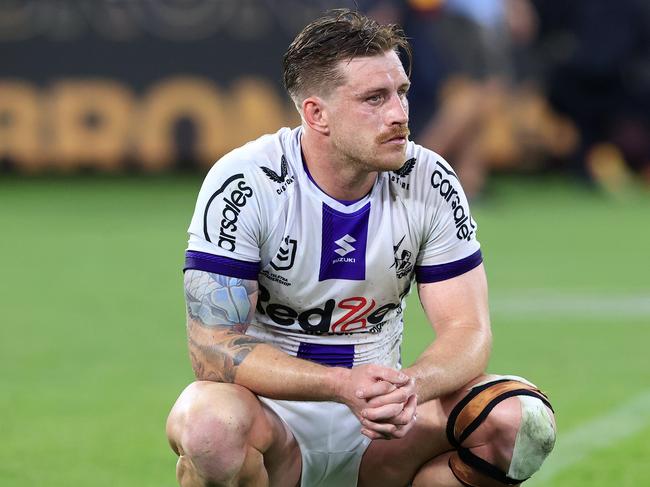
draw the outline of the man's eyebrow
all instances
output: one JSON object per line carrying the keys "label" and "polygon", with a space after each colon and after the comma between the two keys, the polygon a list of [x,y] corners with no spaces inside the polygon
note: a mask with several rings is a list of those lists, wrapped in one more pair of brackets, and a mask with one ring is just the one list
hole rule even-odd
{"label": "man's eyebrow", "polygon": [[381,94],[385,93],[389,91],[386,87],[371,87],[373,88],[368,88],[360,91],[358,92],[359,96],[366,96],[376,94]]}
{"label": "man's eyebrow", "polygon": [[[358,91],[357,95],[361,97],[366,96],[377,94],[384,94],[390,91],[390,89],[385,87],[372,87]],[[411,82],[405,82],[398,86],[398,90],[408,90],[411,86]]]}

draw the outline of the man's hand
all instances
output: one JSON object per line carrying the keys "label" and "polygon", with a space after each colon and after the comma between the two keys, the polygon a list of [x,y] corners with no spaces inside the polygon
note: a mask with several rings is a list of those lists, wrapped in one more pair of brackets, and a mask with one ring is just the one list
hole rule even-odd
{"label": "man's hand", "polygon": [[403,438],[413,426],[416,420],[417,398],[414,379],[407,377],[407,381],[402,384],[392,384],[394,388],[390,393],[372,396],[369,390],[364,396],[368,405],[362,412],[362,433],[372,439],[386,439]]}
{"label": "man's hand", "polygon": [[401,438],[405,436],[414,424],[417,401],[414,380],[402,372],[386,367],[375,365],[363,365],[350,370],[346,378],[342,380],[339,391],[341,402],[345,403],[359,419],[362,425],[361,433],[372,439],[386,439]]}

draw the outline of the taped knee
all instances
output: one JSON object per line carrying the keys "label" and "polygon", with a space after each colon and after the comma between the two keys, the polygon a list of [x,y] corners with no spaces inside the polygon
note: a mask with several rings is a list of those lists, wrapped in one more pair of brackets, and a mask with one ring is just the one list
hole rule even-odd
{"label": "taped knee", "polygon": [[[502,487],[506,485],[516,485],[526,480],[537,471],[552,449],[555,441],[555,427],[547,408],[552,409],[547,397],[536,387],[520,378],[503,378],[475,386],[456,406],[451,412],[447,425],[447,435],[450,442],[456,449],[449,461],[450,468],[458,480],[466,486],[473,487]],[[474,454],[462,444],[486,419],[495,406],[505,399],[516,396],[520,399],[521,411],[521,420],[514,447],[509,469],[505,472]]]}

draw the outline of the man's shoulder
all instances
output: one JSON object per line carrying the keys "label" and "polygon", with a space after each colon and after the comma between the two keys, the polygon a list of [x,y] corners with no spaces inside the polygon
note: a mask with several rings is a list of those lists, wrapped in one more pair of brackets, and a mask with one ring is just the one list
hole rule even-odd
{"label": "man's shoulder", "polygon": [[276,189],[283,180],[286,185],[292,173],[288,167],[287,156],[294,131],[282,128],[278,133],[263,136],[225,155],[215,163],[206,176],[198,196],[194,216],[190,225],[190,249],[248,262],[259,261],[261,243],[267,240],[270,230],[278,220],[286,200]]}
{"label": "man's shoulder", "polygon": [[298,143],[297,153],[300,154],[299,135],[296,129],[283,128],[273,134],[264,135],[226,154],[214,164],[206,176],[203,185],[204,193],[216,194],[234,182],[244,181],[264,207],[280,202],[283,198],[278,199],[277,196],[284,193],[295,181],[294,171],[296,147]]}
{"label": "man's shoulder", "polygon": [[211,172],[233,169],[241,171],[250,171],[263,166],[273,165],[275,160],[279,161],[282,155],[290,149],[295,130],[284,127],[272,134],[266,134],[239,147],[234,149],[223,156],[215,162],[211,169]]}

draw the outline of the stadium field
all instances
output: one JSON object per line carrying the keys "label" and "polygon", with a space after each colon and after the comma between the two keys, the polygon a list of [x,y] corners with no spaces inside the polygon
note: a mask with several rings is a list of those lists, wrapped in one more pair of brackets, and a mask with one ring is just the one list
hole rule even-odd
{"label": "stadium field", "polygon": [[[192,378],[185,342],[181,270],[187,227],[200,181],[195,177],[172,178],[116,178],[0,179],[0,435],[4,446],[0,459],[0,483],[3,487],[46,486],[174,487],[175,457],[165,442],[165,416],[179,392]],[[490,371],[522,375],[542,386],[554,403],[560,433],[555,452],[529,485],[555,487],[620,487],[650,485],[650,277],[650,195],[639,194],[613,199],[555,179],[499,179],[492,184],[488,197],[473,206],[490,282],[494,343]],[[412,294],[406,315],[405,362],[411,362],[432,335]]]}

